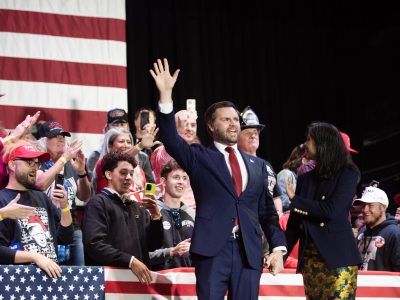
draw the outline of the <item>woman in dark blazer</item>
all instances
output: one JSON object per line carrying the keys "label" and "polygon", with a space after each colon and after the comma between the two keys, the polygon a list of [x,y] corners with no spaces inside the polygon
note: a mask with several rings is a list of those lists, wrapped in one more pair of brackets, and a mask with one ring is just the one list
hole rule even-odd
{"label": "woman in dark blazer", "polygon": [[298,240],[300,240],[299,257],[297,271],[303,274],[304,285],[307,299],[355,299],[357,283],[358,266],[362,261],[354,237],[349,219],[349,212],[359,179],[359,171],[353,161],[337,128],[329,123],[315,122],[308,126],[307,140],[304,144],[307,150],[309,158],[316,161],[316,167],[298,178],[295,193],[292,185],[289,181],[286,186],[291,203],[291,212],[286,232],[288,244],[288,255]]}

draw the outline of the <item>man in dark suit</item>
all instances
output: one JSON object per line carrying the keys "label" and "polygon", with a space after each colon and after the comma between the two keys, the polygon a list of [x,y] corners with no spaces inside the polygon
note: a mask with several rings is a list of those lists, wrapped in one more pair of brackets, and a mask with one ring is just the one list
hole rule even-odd
{"label": "man in dark suit", "polygon": [[168,152],[183,168],[188,173],[197,204],[195,224],[190,251],[195,267],[197,295],[199,299],[223,299],[227,291],[229,299],[258,299],[259,282],[263,266],[262,229],[273,252],[265,259],[265,265],[274,275],[282,269],[283,255],[286,250],[286,243],[284,235],[279,226],[276,212],[272,201],[266,194],[264,183],[267,177],[266,165],[262,160],[239,151],[236,144],[240,133],[239,113],[233,103],[224,101],[212,104],[205,114],[207,128],[215,143],[207,148],[198,144],[189,145],[177,134],[173,111],[172,90],[178,76],[179,69],[171,77],[167,60],[158,60],[150,72],[154,79],[160,94],[158,118],[162,140]]}

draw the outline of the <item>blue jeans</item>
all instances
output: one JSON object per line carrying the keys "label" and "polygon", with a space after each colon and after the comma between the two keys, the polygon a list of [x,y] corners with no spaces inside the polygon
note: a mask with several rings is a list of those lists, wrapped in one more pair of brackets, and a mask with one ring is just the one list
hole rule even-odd
{"label": "blue jeans", "polygon": [[84,249],[82,239],[82,231],[79,229],[75,229],[74,232],[73,237],[73,241],[69,246],[70,255],[69,260],[66,261],[60,264],[64,265],[79,266],[83,266],[85,265],[84,258]]}

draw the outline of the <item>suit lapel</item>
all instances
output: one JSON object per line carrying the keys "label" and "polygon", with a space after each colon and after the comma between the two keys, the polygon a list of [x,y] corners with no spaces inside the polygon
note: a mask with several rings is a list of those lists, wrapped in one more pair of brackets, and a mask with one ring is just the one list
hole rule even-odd
{"label": "suit lapel", "polygon": [[241,154],[246,167],[247,172],[248,176],[248,181],[246,187],[246,188],[242,193],[242,195],[246,193],[250,188],[251,190],[253,180],[255,179],[254,171],[254,167],[255,159],[251,156],[247,154],[240,150],[239,151]]}

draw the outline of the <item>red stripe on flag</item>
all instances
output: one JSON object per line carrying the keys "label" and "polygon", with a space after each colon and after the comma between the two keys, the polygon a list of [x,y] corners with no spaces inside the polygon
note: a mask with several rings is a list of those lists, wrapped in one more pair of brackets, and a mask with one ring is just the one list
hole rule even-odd
{"label": "red stripe on flag", "polygon": [[[144,285],[136,281],[130,281],[126,282],[118,281],[106,280],[105,285],[105,290],[106,296],[118,293],[124,294],[161,295],[168,297],[173,295],[177,299],[181,299],[179,296],[183,297],[188,296],[196,296],[195,291],[195,280],[192,275],[193,275],[194,268],[178,268],[156,272],[160,275],[166,275],[165,280],[170,274],[179,273],[184,278],[186,272],[188,283],[176,283],[172,281],[174,277],[170,277],[166,283],[156,283],[149,286]],[[272,296],[285,298],[296,297],[305,297],[303,285],[293,285],[293,279],[299,275],[295,274],[295,270],[284,269],[281,273],[293,275],[291,280],[287,277],[280,283],[283,285],[260,285],[259,296]],[[366,297],[380,299],[400,299],[400,288],[393,286],[379,286],[379,280],[378,278],[375,286],[371,286],[359,285],[357,291],[357,297]],[[365,279],[372,275],[373,276],[382,275],[395,277],[400,275],[400,273],[396,272],[364,271],[360,271],[358,276]],[[104,267],[107,269],[121,269],[114,267]],[[283,281],[287,279],[287,284]]]}
{"label": "red stripe on flag", "polygon": [[134,294],[150,294],[159,295],[192,296],[196,296],[196,289],[195,284],[168,284],[154,283],[150,285],[146,285],[138,282],[131,282],[109,281],[105,281],[105,289],[106,293],[111,293]]}
{"label": "red stripe on flag", "polygon": [[120,66],[94,64],[34,59],[4,57],[0,57],[0,79],[7,80],[26,81],[69,84],[93,86],[114,87],[127,89],[126,71],[126,67]]}
{"label": "red stripe on flag", "polygon": [[288,285],[260,285],[259,292],[259,296],[278,296],[285,297],[283,296],[298,297],[305,296],[304,289],[305,288],[301,285],[302,286]]}
{"label": "red stripe on flag", "polygon": [[396,298],[399,299],[400,295],[400,290],[399,288],[391,287],[371,286],[367,287],[368,286],[358,286],[356,296],[359,297],[372,297],[370,298],[376,297],[380,299],[392,298]]}
{"label": "red stripe on flag", "polygon": [[69,109],[58,109],[54,108],[10,106],[0,105],[0,114],[5,128],[15,128],[28,114],[32,115],[40,109],[41,113],[39,120],[56,120],[67,130],[71,132],[100,134],[103,132],[103,128],[106,122],[106,112],[98,111],[77,110]]}
{"label": "red stripe on flag", "polygon": [[105,18],[81,16],[76,16],[26,11],[0,9],[0,25],[1,31],[10,32],[48,35],[70,37],[121,41],[126,42],[125,24],[125,20]]}

